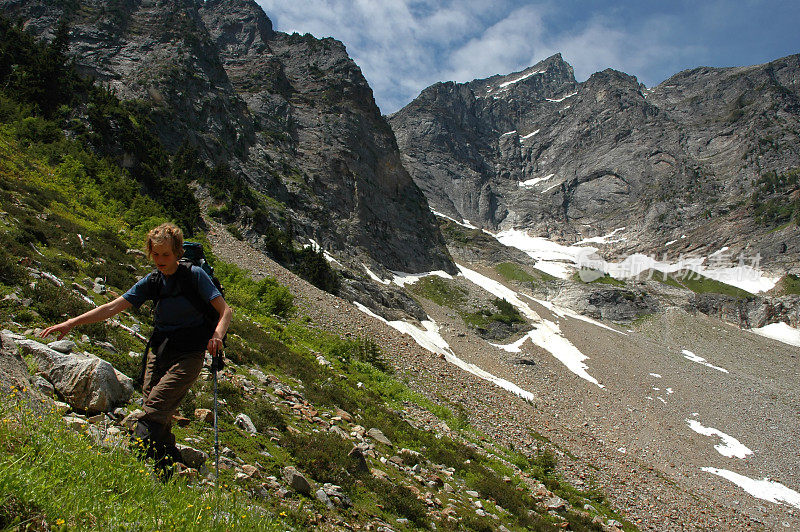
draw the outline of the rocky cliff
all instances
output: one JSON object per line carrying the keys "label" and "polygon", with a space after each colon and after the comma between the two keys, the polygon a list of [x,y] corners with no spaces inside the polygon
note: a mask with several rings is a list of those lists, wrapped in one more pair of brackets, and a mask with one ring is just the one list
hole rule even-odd
{"label": "rocky cliff", "polygon": [[[764,175],[773,171],[778,175],[800,166],[800,56],[790,56],[767,64],[740,68],[700,68],[678,74],[649,90],[633,76],[609,69],[577,84],[571,67],[557,54],[521,72],[464,83],[440,83],[427,88],[413,102],[390,117],[407,168],[437,211],[491,229],[522,229],[567,243],[605,234],[624,227],[621,240],[607,249],[620,254],[635,251],[662,254],[668,242],[687,236],[669,250],[673,254],[728,247],[733,254],[761,255],[766,265],[782,271],[795,269],[800,235],[796,224],[757,223],[752,196]],[[779,192],[785,195],[797,192],[791,188]]]}
{"label": "rocky cliff", "polygon": [[[69,48],[82,71],[114,89],[122,99],[137,99],[152,107],[153,124],[166,148],[174,151],[184,144],[194,147],[208,163],[227,166],[270,200],[273,222],[288,228],[298,240],[315,239],[325,250],[334,251],[343,263],[360,268],[360,262],[384,265],[386,269],[415,272],[454,268],[425,198],[402,165],[394,135],[376,105],[367,82],[339,41],[278,33],[260,7],[253,0],[89,0],[74,2],[3,0],[0,11],[12,19],[21,20],[28,31],[45,38],[52,37],[59,22],[67,22],[71,31]],[[241,216],[243,233],[253,242],[259,241],[264,222]]]}

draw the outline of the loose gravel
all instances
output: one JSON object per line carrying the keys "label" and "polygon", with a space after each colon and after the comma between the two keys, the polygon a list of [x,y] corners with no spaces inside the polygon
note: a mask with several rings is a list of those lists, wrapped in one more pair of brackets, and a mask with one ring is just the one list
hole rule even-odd
{"label": "loose gravel", "polygon": [[[603,489],[611,503],[642,529],[653,530],[777,530],[800,529],[800,511],[752,497],[727,481],[699,470],[705,466],[728,468],[757,479],[770,476],[798,490],[800,451],[795,435],[799,434],[797,406],[800,402],[796,361],[788,365],[794,352],[775,343],[706,318],[674,310],[639,325],[627,337],[578,320],[553,316],[543,306],[531,305],[545,318],[557,321],[568,338],[589,358],[589,372],[606,387],[602,389],[570,373],[548,353],[527,343],[525,357],[534,364],[513,363],[519,357],[492,347],[469,331],[449,310],[424,301],[428,314],[442,326],[441,332],[459,356],[536,394],[533,404],[452,365],[375,318],[369,317],[347,302],[315,288],[212,222],[208,237],[216,255],[250,271],[256,279],[269,275],[292,290],[300,313],[311,318],[313,326],[344,335],[372,337],[410,387],[437,402],[463,405],[475,427],[502,443],[532,454],[544,440],[558,452],[560,472],[577,487]],[[692,432],[684,420],[696,412],[698,421],[732,435],[757,452],[755,458],[745,461],[721,457],[712,447],[719,441]],[[679,352],[685,347],[732,372],[727,375],[684,359]],[[765,418],[772,430],[759,430]],[[784,428],[779,424],[794,419]]]}

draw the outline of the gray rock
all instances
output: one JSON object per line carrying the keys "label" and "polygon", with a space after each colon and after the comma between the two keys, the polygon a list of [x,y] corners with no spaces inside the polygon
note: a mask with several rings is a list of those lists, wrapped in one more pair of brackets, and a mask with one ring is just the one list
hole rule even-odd
{"label": "gray rock", "polygon": [[249,371],[261,384],[266,384],[269,380],[265,374],[263,372],[256,368],[250,368]]}
{"label": "gray rock", "polygon": [[348,457],[356,463],[356,468],[359,473],[365,473],[369,471],[369,467],[365,457],[364,453],[361,448],[356,446],[349,452]]}
{"label": "gray rock", "polygon": [[75,416],[64,416],[62,419],[67,425],[70,429],[75,430],[85,430],[89,426],[89,422],[85,419]]}
{"label": "gray rock", "polygon": [[48,343],[47,346],[54,350],[64,354],[68,354],[75,350],[76,346],[75,342],[68,340],[60,340]]}
{"label": "gray rock", "polygon": [[328,430],[333,433],[339,436],[343,439],[348,440],[350,440],[350,435],[345,431],[339,427],[335,425],[332,425]]}
{"label": "gray rock", "polygon": [[378,442],[392,447],[392,443],[379,429],[375,428],[370,428],[366,434]]}
{"label": "gray rock", "polygon": [[[186,24],[174,24],[175,5],[161,2],[134,3],[109,13],[103,3],[81,2],[81,23],[70,26],[69,54],[77,59],[79,69],[97,79],[111,80],[119,98],[149,101],[160,109],[151,126],[171,154],[185,141],[198,148],[200,159],[224,161],[233,173],[287,206],[287,212],[257,219],[248,206],[235,206],[233,214],[241,224],[246,238],[260,245],[268,228],[291,219],[297,237],[313,237],[326,249],[347,257],[354,266],[369,258],[397,271],[456,271],[423,195],[402,164],[393,133],[378,108],[365,78],[340,41],[279,33],[256,2],[213,2],[182,2],[180,8]],[[35,36],[51,37],[65,12],[64,5],[38,2],[6,2],[1,5],[5,15],[20,21]],[[132,168],[140,162],[131,153],[121,156],[122,166]]]}
{"label": "gray rock", "polygon": [[209,457],[207,453],[189,446],[181,444],[175,444],[180,453],[184,464],[193,468],[199,469],[208,461]]}
{"label": "gray rock", "polygon": [[252,421],[249,416],[243,413],[239,413],[236,417],[234,424],[241,429],[251,434],[255,434],[258,432]]}
{"label": "gray rock", "polygon": [[793,327],[800,327],[800,296],[794,295],[775,297],[754,296],[746,298],[740,298],[719,294],[704,293],[702,294],[694,294],[687,304],[687,310],[701,312],[724,320],[744,328],[759,328],[769,324],[783,322]]}
{"label": "gray rock", "polygon": [[554,496],[549,498],[544,501],[544,505],[547,510],[551,510],[555,511],[563,509],[568,507],[568,502],[565,500],[557,496]]}
{"label": "gray rock", "polygon": [[324,504],[330,509],[335,508],[333,503],[324,490],[321,488],[316,491],[315,495],[317,499]]}
{"label": "gray rock", "polygon": [[134,430],[139,419],[143,414],[144,416],[144,411],[140,409],[137,409],[132,412],[126,415],[121,422],[121,425],[126,428],[130,431]]}
{"label": "gray rock", "polygon": [[56,398],[56,392],[54,387],[52,383],[51,383],[41,375],[36,375],[33,380],[33,385],[42,392],[46,396],[52,398]]}
{"label": "gray rock", "polygon": [[112,343],[103,341],[98,341],[94,344],[102,348],[107,352],[112,354],[116,354],[118,352],[116,348]]}
{"label": "gray rock", "polygon": [[312,488],[310,482],[292,466],[288,466],[282,470],[283,476],[290,487],[294,490],[305,495],[310,495]]}
{"label": "gray rock", "polygon": [[43,376],[52,383],[56,391],[74,409],[91,413],[106,412],[128,401],[133,393],[133,381],[117,370],[109,363],[99,358],[80,355],[65,355],[51,349],[45,345],[31,340],[17,340],[17,344],[23,352],[33,355]]}

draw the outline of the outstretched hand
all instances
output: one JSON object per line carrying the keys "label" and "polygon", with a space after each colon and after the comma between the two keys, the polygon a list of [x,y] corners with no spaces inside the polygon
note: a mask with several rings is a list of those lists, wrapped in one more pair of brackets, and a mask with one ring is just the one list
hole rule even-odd
{"label": "outstretched hand", "polygon": [[39,335],[40,338],[45,338],[53,333],[59,333],[57,339],[57,340],[61,340],[73,327],[69,322],[69,320],[63,322],[56,325],[51,326],[42,331]]}

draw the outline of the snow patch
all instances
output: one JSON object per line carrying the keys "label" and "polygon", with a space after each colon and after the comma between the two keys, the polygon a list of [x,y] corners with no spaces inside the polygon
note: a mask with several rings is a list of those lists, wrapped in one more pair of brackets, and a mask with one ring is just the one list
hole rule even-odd
{"label": "snow patch", "polygon": [[363,312],[382,321],[402,333],[410,335],[421,347],[433,353],[443,355],[446,361],[462,369],[513,393],[529,401],[534,401],[536,396],[511,382],[493,375],[474,364],[468,363],[456,356],[445,339],[440,335],[438,326],[433,320],[425,320],[421,322],[422,328],[401,320],[393,321],[388,321],[374,313],[362,304],[356,302],[354,305]]}
{"label": "snow patch", "polygon": [[[598,248],[576,244],[569,246],[562,245],[540,237],[534,237],[519,229],[509,229],[492,235],[502,244],[519,249],[538,261],[537,268],[559,278],[566,279],[580,266],[602,271],[617,279],[622,279],[638,277],[648,270],[656,270],[666,273],[673,273],[686,270],[691,270],[704,276],[753,293],[768,291],[776,285],[779,279],[764,276],[763,272],[748,265],[725,268],[714,268],[703,265],[708,257],[688,257],[675,262],[660,261],[651,256],[636,253],[617,263],[609,262],[597,255]],[[557,183],[541,192],[545,193],[561,184]],[[714,253],[712,257],[724,252],[724,248]],[[613,234],[597,238],[609,238]]]}
{"label": "snow patch", "polygon": [[520,188],[530,188],[541,182],[551,179],[556,174],[552,173],[544,177],[534,178],[524,181],[517,182]]}
{"label": "snow patch", "polygon": [[546,71],[542,70],[541,71],[537,71],[526,74],[513,80],[502,83],[498,86],[500,89],[504,89],[512,85],[529,78],[535,75],[544,73]]}
{"label": "snow patch", "polygon": [[789,488],[778,482],[772,481],[767,478],[760,480],[756,480],[739,474],[732,471],[710,467],[703,467],[701,470],[721,477],[734,483],[754,497],[774,503],[783,503],[794,507],[800,509],[800,493]]}
{"label": "snow patch", "polygon": [[312,250],[316,252],[322,251],[324,257],[329,263],[333,263],[343,267],[341,263],[327,251],[322,249],[318,242],[313,239],[308,238],[311,244]]}
{"label": "snow patch", "polygon": [[498,282],[456,263],[463,276],[470,281],[496,296],[504,299],[513,305],[526,317],[535,323],[535,328],[520,339],[509,345],[493,345],[508,352],[521,352],[521,347],[528,338],[533,343],[549,352],[572,372],[582,378],[602,388],[605,387],[587,372],[588,367],[583,361],[589,358],[579,351],[569,340],[564,337],[556,323],[543,319],[512,290]]}
{"label": "snow patch", "polygon": [[534,136],[540,132],[540,129],[538,129],[526,135],[521,137],[522,140],[526,140]]}
{"label": "snow patch", "polygon": [[463,221],[459,221],[451,217],[433,210],[430,211],[436,216],[447,219],[463,227],[471,229],[478,229],[478,228],[465,219]]}
{"label": "snow patch", "polygon": [[412,274],[413,273],[405,273],[392,271],[394,277],[392,281],[399,286],[403,287],[408,284],[414,284],[424,277],[431,276],[436,276],[448,279],[454,278],[449,274],[443,271],[436,271]]}
{"label": "snow patch", "polygon": [[387,285],[391,284],[392,280],[384,280],[379,277],[366,266],[366,264],[362,263],[362,265],[365,270],[370,278],[382,284]]}
{"label": "snow patch", "polygon": [[591,324],[611,331],[627,337],[627,333],[620,331],[598,321],[573,311],[573,310],[563,307],[558,306],[548,301],[536,299],[524,294],[522,294],[548,309],[555,314],[562,318],[567,317],[580,320]]}
{"label": "snow patch", "polygon": [[726,369],[712,365],[705,359],[685,349],[682,352],[683,356],[688,360],[695,362],[724,373],[728,373],[730,372]]}
{"label": "snow patch", "polygon": [[704,426],[696,420],[690,419],[686,419],[687,424],[695,432],[702,435],[711,437],[716,436],[720,438],[721,442],[713,447],[722,455],[730,458],[735,457],[743,459],[754,452],[744,445],[735,438],[714,428]]}
{"label": "snow patch", "polygon": [[516,134],[517,132],[518,131],[514,130],[502,134],[501,137],[503,137]]}
{"label": "snow patch", "polygon": [[355,306],[361,311],[366,314],[381,321],[388,324],[388,321],[383,318],[372,311],[364,305],[354,300],[353,305]]}
{"label": "snow patch", "polygon": [[567,95],[566,95],[559,99],[553,99],[547,98],[544,100],[551,102],[556,102],[556,103],[564,101],[566,99],[574,96],[577,95],[577,91],[574,92]]}
{"label": "snow patch", "polygon": [[621,227],[611,232],[606,235],[588,238],[580,241],[575,244],[578,245],[588,243],[599,243],[603,244],[608,243],[612,243],[624,241],[626,239],[621,237],[616,239],[612,239],[615,234],[622,231],[626,229],[625,227]]}
{"label": "snow patch", "polygon": [[661,378],[663,377],[659,374],[655,373],[649,373],[649,375],[655,378]]}
{"label": "snow patch", "polygon": [[800,329],[794,328],[783,322],[767,324],[765,327],[749,329],[750,332],[766,337],[794,346],[800,347]]}

